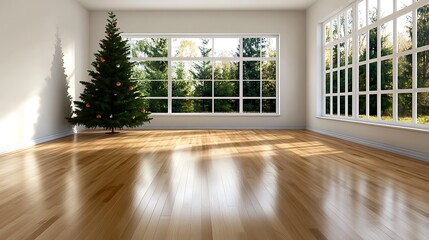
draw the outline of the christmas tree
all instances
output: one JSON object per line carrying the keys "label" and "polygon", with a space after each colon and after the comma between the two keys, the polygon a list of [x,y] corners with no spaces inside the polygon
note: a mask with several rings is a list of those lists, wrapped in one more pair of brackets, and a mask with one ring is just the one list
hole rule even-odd
{"label": "christmas tree", "polygon": [[100,43],[100,50],[94,54],[96,59],[92,64],[95,70],[88,71],[91,78],[90,82],[81,82],[85,87],[84,91],[80,96],[80,101],[75,101],[76,110],[73,113],[72,117],[68,118],[70,123],[78,125],[83,125],[89,128],[94,128],[99,127],[111,130],[111,133],[116,133],[115,129],[126,127],[136,127],[150,121],[149,113],[144,109],[144,100],[139,88],[139,84],[135,81],[131,79],[133,64],[129,58],[129,47],[126,40],[123,40],[120,34],[116,17],[112,12],[109,12],[108,24],[106,26],[106,37]]}

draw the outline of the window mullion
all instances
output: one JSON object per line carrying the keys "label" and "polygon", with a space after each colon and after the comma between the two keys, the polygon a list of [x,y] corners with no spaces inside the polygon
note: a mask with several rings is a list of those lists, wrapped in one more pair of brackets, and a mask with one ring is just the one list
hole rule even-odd
{"label": "window mullion", "polygon": [[171,37],[169,37],[167,38],[168,44],[168,82],[168,113],[172,113],[172,68],[172,44]]}
{"label": "window mullion", "polygon": [[243,37],[240,37],[240,41],[239,39],[240,44],[239,57],[240,57],[239,66],[239,98],[240,96],[239,104],[240,104],[239,108],[239,112],[242,113],[244,112],[243,105],[244,104],[243,97]]}
{"label": "window mullion", "polygon": [[353,3],[353,19],[352,38],[353,46],[352,73],[353,74],[352,81],[352,88],[354,103],[352,107],[353,111],[353,118],[358,119],[359,115],[359,106],[358,108],[359,100],[358,87],[359,87],[358,83],[359,79],[358,66],[359,59],[358,46],[359,42],[358,41],[358,36],[357,31],[359,23],[358,16],[358,2]]}
{"label": "window mullion", "polygon": [[412,56],[412,120],[413,124],[417,124],[417,117],[418,119],[417,112],[417,104],[418,106],[417,99],[417,87],[418,89],[417,82],[417,69],[418,65],[417,60],[417,50],[416,52],[417,46],[417,29],[418,31],[417,24],[417,11],[415,8],[412,13],[412,21],[414,32],[413,31],[412,43],[412,47],[413,51]]}
{"label": "window mullion", "polygon": [[212,84],[212,113],[216,112],[215,111],[215,98],[214,100],[215,92],[215,88],[214,75],[215,65],[215,61],[213,60],[214,54],[214,40],[212,37],[212,46],[211,57],[212,73],[212,80],[211,78]]}

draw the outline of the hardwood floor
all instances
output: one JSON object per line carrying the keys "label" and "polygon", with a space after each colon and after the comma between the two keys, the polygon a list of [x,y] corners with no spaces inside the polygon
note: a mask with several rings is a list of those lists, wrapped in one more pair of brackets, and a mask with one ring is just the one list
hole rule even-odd
{"label": "hardwood floor", "polygon": [[40,145],[21,151],[0,156],[0,239],[366,239],[429,239],[429,164],[307,131],[266,130],[217,130],[167,131],[124,131],[119,135],[106,135],[102,132],[86,132]]}

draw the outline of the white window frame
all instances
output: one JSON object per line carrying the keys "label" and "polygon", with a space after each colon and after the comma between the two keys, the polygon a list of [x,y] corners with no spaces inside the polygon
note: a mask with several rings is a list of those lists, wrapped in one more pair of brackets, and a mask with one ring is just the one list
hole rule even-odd
{"label": "white window frame", "polygon": [[[421,47],[417,47],[417,37],[412,38],[412,49],[407,51],[399,52],[397,48],[397,26],[396,19],[411,12],[413,17],[413,34],[417,34],[417,9],[428,4],[429,0],[413,0],[412,4],[404,8],[398,10],[397,1],[393,0],[393,13],[382,18],[368,25],[368,4],[369,0],[356,0],[351,4],[337,12],[320,24],[322,30],[321,49],[322,70],[321,109],[321,117],[335,120],[356,122],[420,130],[429,131],[429,125],[421,124],[417,124],[417,94],[422,92],[429,93],[429,88],[417,88],[417,53],[423,52],[429,50],[429,45]],[[340,69],[346,69],[345,84],[347,94],[348,69],[347,64],[348,51],[347,42],[348,38],[347,33],[347,20],[346,23],[346,32],[345,37],[332,40],[333,27],[330,25],[330,41],[326,44],[326,37],[325,24],[332,21],[335,18],[339,19],[340,14],[347,12],[351,7],[353,11],[353,24],[351,36],[353,43],[353,59],[352,63],[353,79],[352,99],[353,103],[352,108],[352,116],[347,117],[347,104],[348,98],[346,97],[345,102],[346,111],[345,116],[340,116],[340,96],[345,95],[340,93]],[[330,94],[326,94],[326,75],[329,71],[330,75],[330,85],[332,90],[333,76],[332,64],[333,46],[345,41],[346,43],[346,63],[345,67],[341,67],[339,62],[336,70],[338,73],[337,87],[338,93],[334,94],[330,90]],[[397,58],[412,54],[412,89],[398,89],[398,77]],[[408,93],[412,94],[412,122],[408,123],[398,121],[398,93]],[[391,21],[393,22],[393,54],[381,57],[381,52],[380,29],[382,25]],[[380,63],[391,58],[392,60],[393,90],[381,90],[381,74]],[[392,113],[393,117],[392,121],[381,120],[381,94],[392,94],[393,100]],[[377,26],[377,57],[369,60],[369,31]],[[368,72],[370,63],[377,63],[377,90],[369,91],[369,76]],[[367,60],[359,62],[358,37],[365,32],[366,36],[366,52]],[[377,119],[370,119],[369,110],[369,99],[370,95],[377,95]],[[366,91],[359,91],[359,66],[366,64]],[[358,12],[358,4],[363,1],[366,1],[365,25],[359,29]],[[366,118],[359,118],[359,95],[366,95]],[[329,46],[330,50],[330,70],[326,70],[325,51]],[[337,100],[338,114],[333,116],[333,96],[338,96]],[[331,114],[326,114],[326,97],[330,97],[330,106]],[[383,0],[378,0],[377,16],[380,16],[380,6]],[[337,58],[340,63],[340,50],[338,49]]]}
{"label": "white window frame", "polygon": [[[280,34],[161,34],[157,33],[153,34],[131,33],[123,33],[122,37],[126,39],[137,38],[166,38],[168,42],[168,57],[162,57],[150,58],[153,61],[168,61],[168,97],[146,97],[146,99],[168,99],[168,113],[151,113],[155,116],[168,116],[172,115],[177,116],[181,115],[186,116],[243,116],[247,117],[252,116],[260,116],[264,117],[269,116],[280,116],[280,61]],[[214,76],[214,65],[212,69],[212,97],[172,97],[172,84],[173,80],[172,63],[174,61],[211,61],[213,65],[218,61],[237,61],[240,63],[239,76],[239,97],[215,97],[214,94],[215,81]],[[212,53],[214,50],[214,38],[240,38],[240,57],[174,57],[172,47],[172,38],[212,38]],[[262,97],[262,66],[260,69],[260,97],[243,97],[243,80],[243,66],[242,61],[260,61],[262,65],[262,61],[276,61],[276,97]],[[276,57],[243,57],[243,38],[276,38]],[[212,100],[212,113],[172,113],[172,99],[208,99]],[[239,100],[239,112],[229,113],[218,113],[214,112],[214,101],[217,99],[234,99]],[[243,99],[260,99],[260,112],[247,113],[243,111]],[[276,113],[263,113],[262,102],[266,99],[276,100]],[[136,57],[129,56],[132,62],[141,62],[146,60],[149,58]]]}

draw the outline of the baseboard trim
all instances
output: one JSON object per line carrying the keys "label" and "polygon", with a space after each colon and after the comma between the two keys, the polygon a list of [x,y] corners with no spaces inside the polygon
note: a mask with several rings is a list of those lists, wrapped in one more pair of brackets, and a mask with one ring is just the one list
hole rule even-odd
{"label": "baseboard trim", "polygon": [[60,138],[75,134],[76,132],[85,130],[85,128],[80,127],[76,127],[70,130],[42,137],[27,141],[22,143],[5,146],[1,148],[0,149],[0,154],[3,154],[21,150],[35,145],[54,140]]}
{"label": "baseboard trim", "polygon": [[429,158],[428,154],[426,154],[419,152],[390,145],[359,138],[346,135],[340,134],[334,132],[318,129],[311,128],[307,128],[307,130],[311,131],[325,135],[337,138],[356,143],[386,151],[413,158],[427,162],[429,162]]}
{"label": "baseboard trim", "polygon": [[130,130],[136,129],[134,130],[300,130],[307,129],[303,126],[293,126],[289,127],[281,126],[154,126],[147,125],[136,128],[124,128]]}

